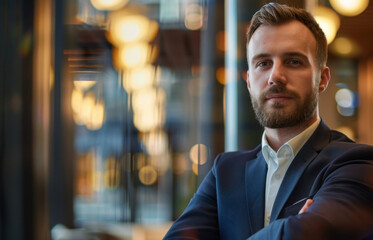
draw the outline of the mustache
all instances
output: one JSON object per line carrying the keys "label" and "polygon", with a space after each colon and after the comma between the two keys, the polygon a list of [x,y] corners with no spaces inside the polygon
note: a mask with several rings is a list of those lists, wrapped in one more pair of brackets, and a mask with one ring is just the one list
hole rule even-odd
{"label": "mustache", "polygon": [[290,97],[295,98],[299,98],[299,95],[296,93],[292,91],[289,91],[286,87],[275,85],[272,86],[262,93],[261,97],[260,97],[262,101],[263,101],[268,98],[273,94],[283,94]]}

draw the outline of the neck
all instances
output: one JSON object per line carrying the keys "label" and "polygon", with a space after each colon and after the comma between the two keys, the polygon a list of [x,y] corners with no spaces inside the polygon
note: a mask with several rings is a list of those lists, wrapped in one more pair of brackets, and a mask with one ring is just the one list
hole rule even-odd
{"label": "neck", "polygon": [[288,141],[302,132],[310,126],[318,119],[318,115],[317,114],[312,117],[306,121],[294,126],[283,128],[267,128],[266,126],[265,130],[266,138],[268,143],[274,151],[276,151],[284,144]]}

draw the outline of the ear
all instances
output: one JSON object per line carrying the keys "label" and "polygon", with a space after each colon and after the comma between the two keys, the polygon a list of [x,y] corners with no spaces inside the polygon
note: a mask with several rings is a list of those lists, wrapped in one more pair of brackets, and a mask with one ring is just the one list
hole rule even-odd
{"label": "ear", "polygon": [[250,91],[251,85],[250,87],[249,74],[249,70],[247,70],[246,81],[248,90]]}
{"label": "ear", "polygon": [[322,66],[321,73],[319,87],[319,93],[320,93],[326,90],[330,80],[330,71],[329,67],[325,66],[323,68]]}

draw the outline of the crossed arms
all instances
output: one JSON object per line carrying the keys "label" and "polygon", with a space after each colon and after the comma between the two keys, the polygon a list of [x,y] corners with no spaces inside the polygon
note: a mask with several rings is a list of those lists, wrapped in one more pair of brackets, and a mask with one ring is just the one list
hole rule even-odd
{"label": "crossed arms", "polygon": [[[242,166],[230,168],[232,174],[224,174],[228,170],[226,165],[219,170],[216,164],[203,182],[181,218],[177,220],[164,239],[246,239],[250,240],[277,239],[368,239],[373,235],[373,160],[373,151],[371,147],[359,145],[353,150],[345,153],[339,158],[322,167],[313,181],[313,185],[308,196],[313,196],[311,201],[307,201],[303,208],[295,215],[283,216],[273,221],[266,227],[256,232],[249,231],[249,222],[244,205],[239,203],[246,200],[241,192],[246,190],[240,187],[242,183],[239,171]],[[325,154],[326,159],[329,154]]]}

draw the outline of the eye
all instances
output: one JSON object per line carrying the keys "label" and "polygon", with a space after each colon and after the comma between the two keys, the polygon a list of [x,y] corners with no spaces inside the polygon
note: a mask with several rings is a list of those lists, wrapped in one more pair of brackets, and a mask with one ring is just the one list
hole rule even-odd
{"label": "eye", "polygon": [[270,62],[268,61],[261,61],[257,63],[257,67],[262,67],[260,68],[266,67],[270,65]]}
{"label": "eye", "polygon": [[301,65],[302,64],[301,60],[297,59],[290,59],[286,62],[290,65],[297,66],[297,65]]}

